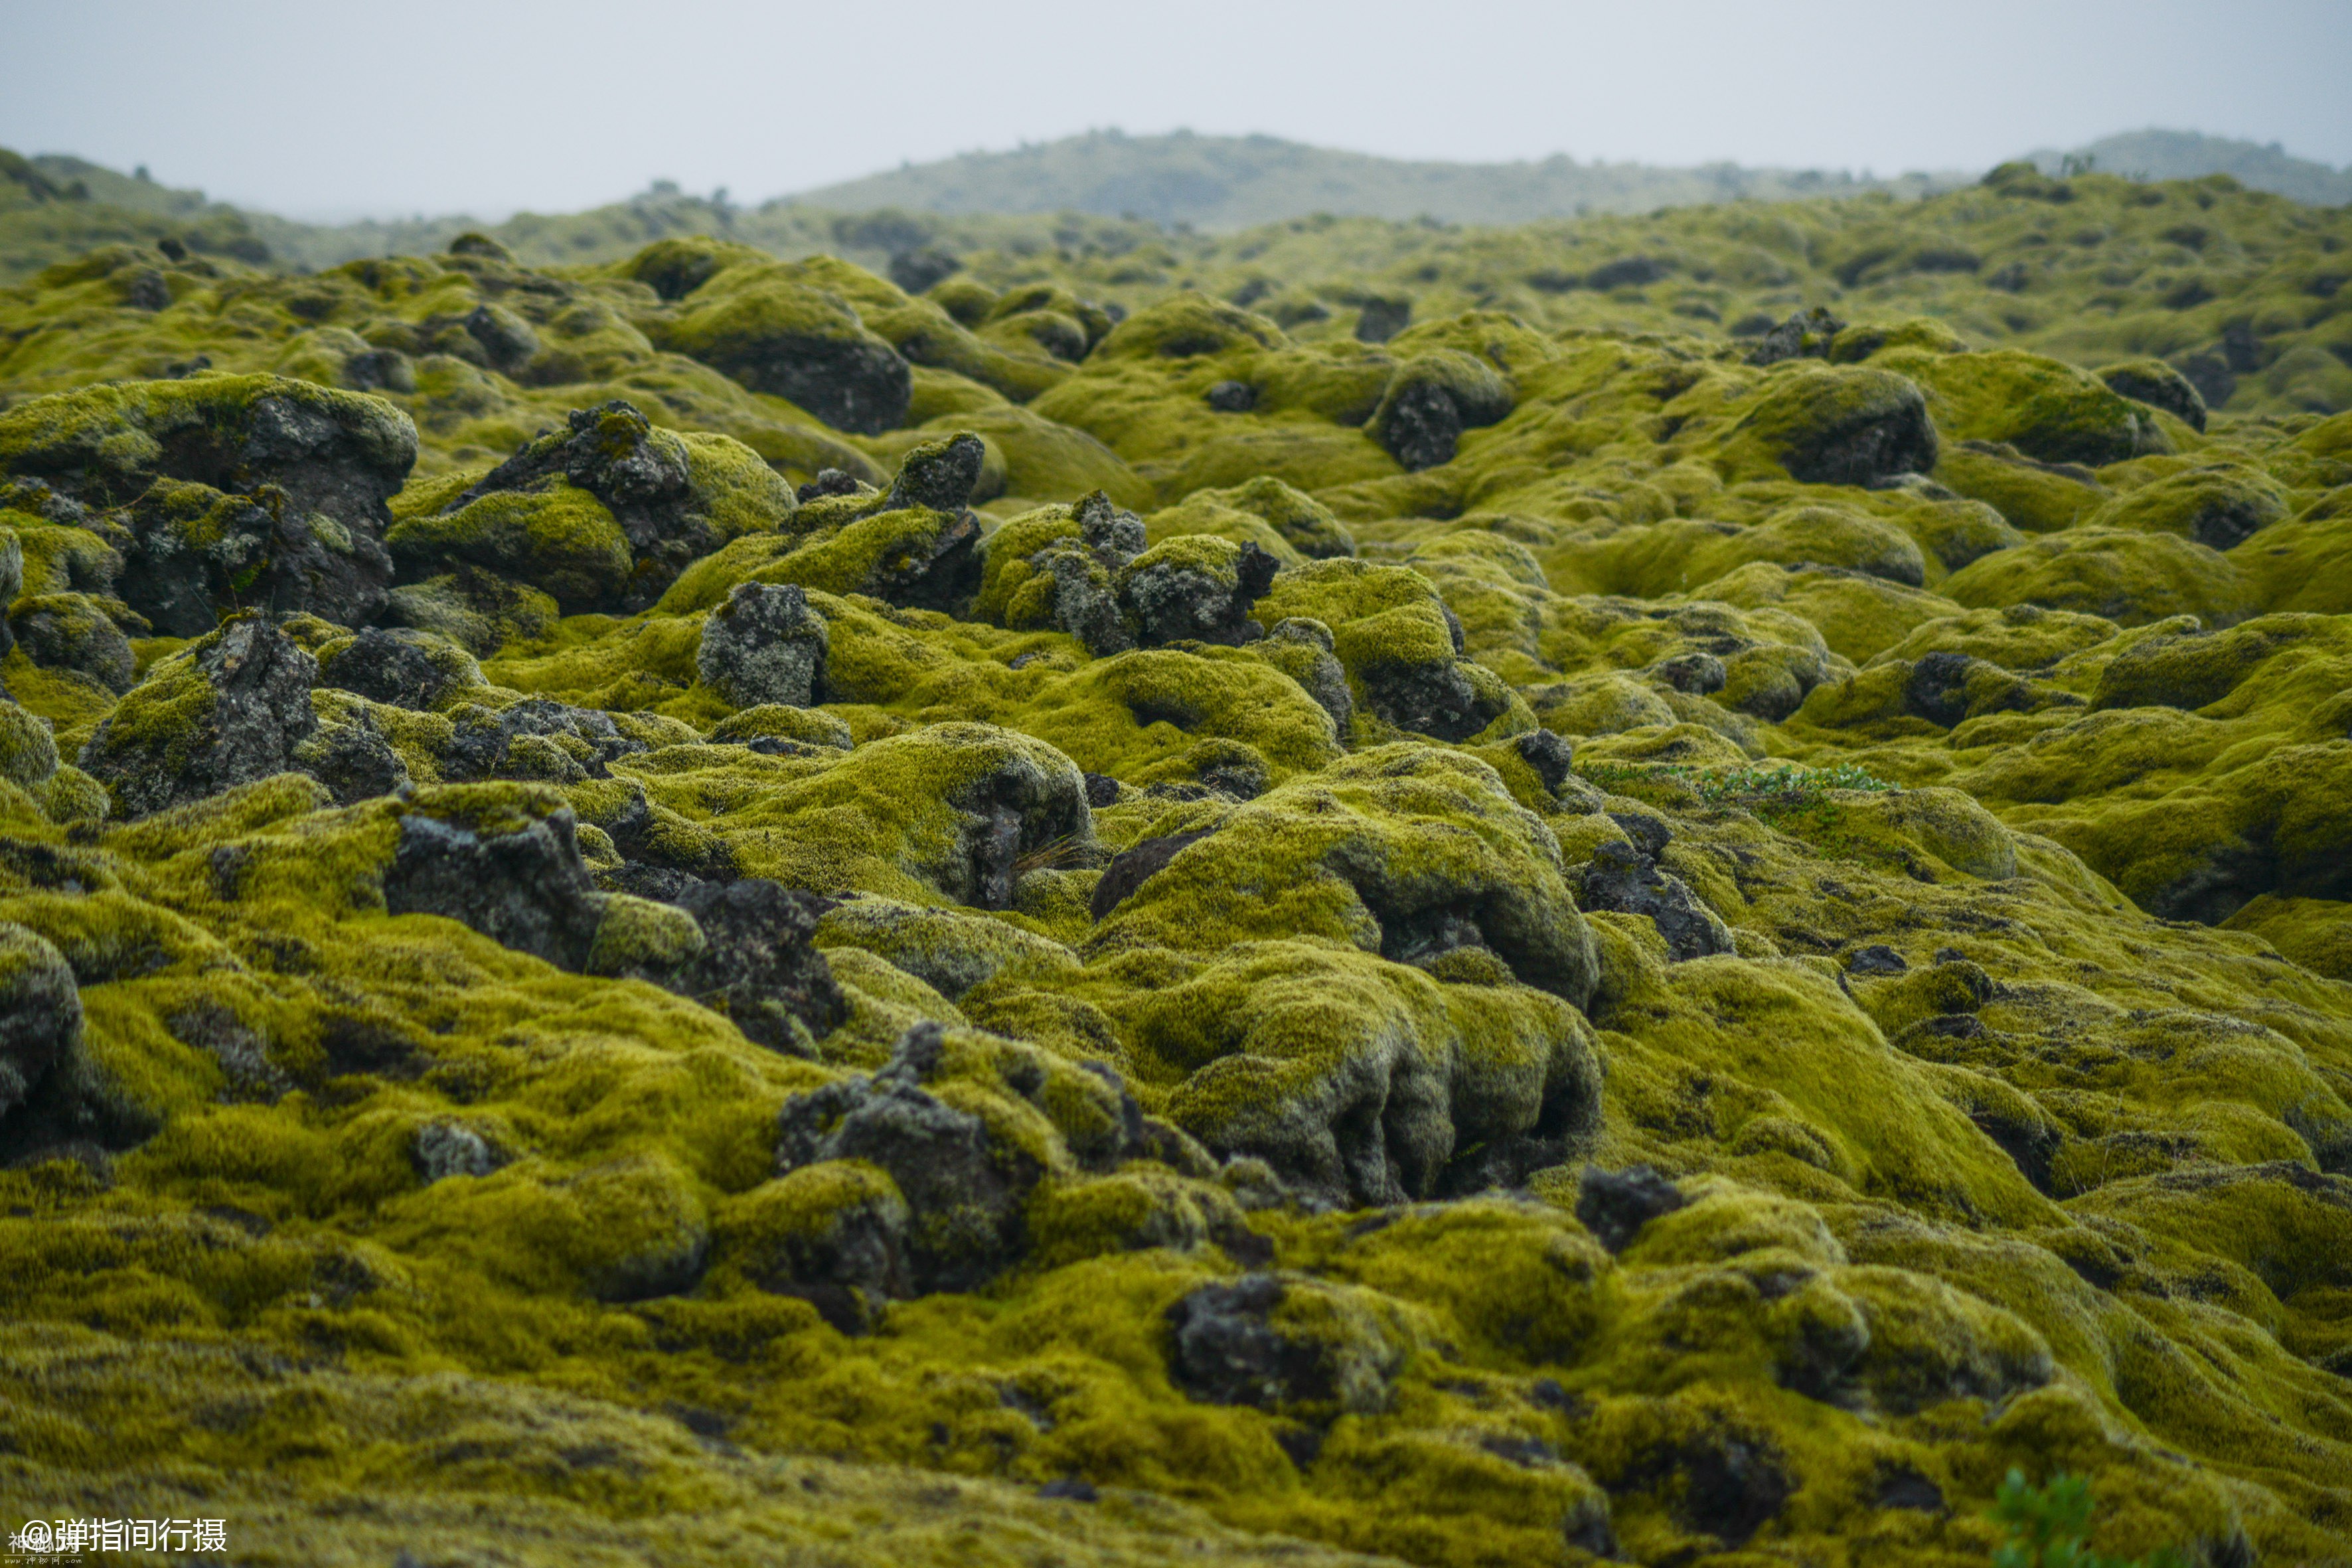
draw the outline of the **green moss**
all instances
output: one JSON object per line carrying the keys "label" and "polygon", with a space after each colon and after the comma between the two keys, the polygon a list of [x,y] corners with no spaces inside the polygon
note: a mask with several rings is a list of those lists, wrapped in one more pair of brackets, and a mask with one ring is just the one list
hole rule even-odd
{"label": "green moss", "polygon": [[1949,354],[1967,352],[1969,343],[1947,323],[1929,317],[1915,317],[1886,324],[1867,324],[1850,327],[1839,332],[1827,346],[1827,358],[1837,363],[1863,362],[1888,350],[1915,349]]}
{"label": "green moss", "polygon": [[1792,477],[1808,482],[1858,483],[1874,476],[1855,454],[1874,443],[1868,432],[1884,431],[1889,453],[1910,451],[1921,466],[1933,464],[1937,445],[1919,388],[1901,374],[1875,365],[1832,367],[1800,361],[1773,370],[1753,393],[1730,404],[1724,412],[1736,419],[1709,457],[1726,479],[1759,479]]}
{"label": "green moss", "polygon": [[1075,972],[1077,960],[1060,945],[1003,921],[948,910],[926,909],[868,897],[845,903],[828,912],[819,925],[815,940],[824,948],[856,947],[883,958],[895,968],[926,983],[950,1002],[961,1001],[972,988],[1001,978],[1048,984]]}
{"label": "green moss", "polygon": [[735,711],[712,728],[709,737],[714,743],[740,742],[763,736],[845,751],[853,745],[852,731],[841,720],[820,710],[794,708],[781,704],[762,704]]}
{"label": "green moss", "polygon": [[1236,512],[1258,521],[1299,557],[1319,559],[1355,554],[1355,541],[1328,508],[1273,477],[1261,477],[1227,490],[1195,491],[1181,505],[1147,520],[1155,540],[1180,531],[1211,531],[1239,538],[1227,531],[1232,522],[1207,527],[1189,527],[1190,520],[1216,521]]}
{"label": "green moss", "polygon": [[1981,500],[1996,508],[2007,521],[2026,532],[2045,533],[2062,530],[2095,511],[2109,500],[2109,493],[2080,465],[2041,463],[2006,444],[1979,441],[1947,444],[1934,470],[1934,479],[1960,495]]}
{"label": "green moss", "polygon": [[688,431],[682,436],[695,510],[708,519],[721,539],[790,527],[795,507],[793,488],[758,454],[731,437]]}
{"label": "green moss", "polygon": [[2250,931],[2270,941],[2284,955],[2317,973],[2339,980],[2352,979],[2352,910],[2340,902],[2304,899],[2284,899],[2267,893],[2255,898],[2224,922],[2228,929]]}
{"label": "green moss", "polygon": [[692,961],[707,945],[702,932],[689,914],[667,905],[619,894],[609,896],[584,966],[586,973],[609,976],[667,975]]}
{"label": "green moss", "polygon": [[[121,246],[5,292],[0,426],[46,412],[68,466],[0,480],[25,591],[5,675],[25,742],[179,773],[210,718],[184,647],[116,603],[111,504],[153,482],[242,489],[188,458],[270,396],[418,437],[391,619],[447,634],[440,712],[311,692],[322,727],[378,731],[416,788],[346,808],[289,773],[123,824],[78,768],[0,784],[0,919],[53,946],[79,980],[83,1038],[9,1119],[0,1237],[19,1490],[184,1513],[175,1476],[304,1562],[503,1551],[521,1561],[727,1560],[747,1537],[862,1559],[1273,1560],[1983,1562],[2000,1533],[1979,1515],[2011,1468],[2089,1477],[2107,1552],[2191,1542],[2214,1560],[2324,1560],[2343,1534],[2347,1082],[2344,545],[2352,444],[2325,291],[2341,218],[2240,190],[2018,172],[1919,202],[1752,203],[1479,233],[1333,219],[1213,237],[1087,220],[734,212],[735,235],[795,252],[950,247],[966,270],[922,301],[847,262],[642,234],[680,210],[649,195],[571,252],[569,221],[295,278]],[[818,938],[846,1016],[788,1058],[648,981],[708,936],[680,909],[608,892],[589,973],[565,973],[446,919],[383,913],[383,878],[409,814],[514,827],[570,807],[600,884],[768,876],[826,898]],[[536,432],[619,397],[683,454],[708,542],[656,609],[618,616],[524,525],[486,558],[444,540],[454,501]],[[976,1119],[1013,1199],[999,1273],[970,1293],[842,1284],[842,1249],[916,1216],[877,1164],[776,1165],[783,1106],[854,1072]],[[1055,625],[1051,565],[1092,488],[1152,516],[1149,560],[1223,582],[1244,542],[1279,559],[1258,644],[1094,654]],[[829,632],[823,707],[727,711],[694,683],[703,614],[747,579],[805,582]],[[880,510],[891,462],[961,428],[984,439],[982,587],[965,618],[872,597],[940,537],[938,516]],[[846,438],[760,386],[788,337],[919,363],[902,427]],[[1181,1350],[1171,1310],[1241,1273],[1278,1288],[1223,1343],[1276,1344],[1313,1376],[1218,1404]],[[456,735],[533,698],[610,715],[616,745],[545,740],[537,761],[572,783],[442,785]],[[1405,476],[1363,426],[1413,378],[1491,400],[1449,464]],[[1722,324],[1836,289],[1856,319],[1819,360],[1755,367]],[[2217,398],[2203,432],[2067,369],[2162,355]],[[32,613],[131,633],[133,691],[28,655]],[[1587,1165],[1653,1167],[1686,1199],[1610,1254]],[[1348,336],[1365,300],[1410,294],[1413,326],[1380,346]],[[279,630],[331,664],[347,633],[310,616]],[[802,505],[786,489],[829,466],[862,484]],[[1649,283],[1572,286],[1635,254]],[[1068,1475],[1102,1489],[1091,1506],[1034,1493]],[[1733,950],[1690,958],[1686,921]]]}
{"label": "green moss", "polygon": [[2219,551],[2229,551],[2287,515],[2285,489],[2263,471],[2239,464],[2201,465],[2160,478],[2114,500],[2082,521],[2084,527],[2109,527],[2158,531],[2188,539]]}
{"label": "green moss", "polygon": [[409,518],[388,531],[386,543],[407,571],[425,575],[437,566],[463,563],[488,568],[546,592],[572,612],[588,608],[614,596],[627,580],[632,563],[628,541],[606,507],[588,491],[560,481],[541,493],[501,489],[483,495],[455,513]]}
{"label": "green moss", "polygon": [[1956,354],[1900,348],[1877,356],[1874,362],[1914,379],[1929,393],[1930,409],[1939,428],[1954,439],[2008,443],[2028,458],[2049,463],[2079,463],[2095,468],[2172,447],[2151,412],[2112,391],[2095,376],[2054,360],[2014,349]]}
{"label": "green moss", "polygon": [[1829,568],[1760,560],[1719,576],[1695,591],[1694,596],[1748,608],[1776,607],[1790,612],[1818,629],[1828,650],[1860,664],[1906,642],[1922,627],[1949,617],[1958,607],[1947,598],[1828,563]]}
{"label": "green moss", "polygon": [[2168,533],[2142,533],[2112,529],[2077,528],[1986,557],[1956,573],[1940,585],[1945,597],[1974,609],[2020,605],[2136,626],[2182,614],[2196,615],[2209,624],[2224,625],[2243,617],[2252,607],[2241,575],[2231,563],[2210,548]]}
{"label": "green moss", "polygon": [[1176,297],[1149,310],[1137,313],[1116,326],[1096,351],[1103,360],[1188,359],[1217,354],[1236,347],[1275,348],[1286,342],[1280,329],[1268,321],[1222,302],[1193,294]]}
{"label": "green moss", "polygon": [[45,784],[58,771],[58,756],[50,723],[13,703],[0,704],[0,776],[24,789],[32,790]]}
{"label": "green moss", "polygon": [[218,468],[235,461],[233,454],[253,437],[257,407],[281,405],[333,426],[357,458],[392,479],[394,487],[417,458],[417,430],[405,414],[379,399],[277,376],[214,374],[173,381],[100,386],[24,403],[0,414],[0,469],[68,483],[77,492],[114,503],[133,499],[166,462]]}

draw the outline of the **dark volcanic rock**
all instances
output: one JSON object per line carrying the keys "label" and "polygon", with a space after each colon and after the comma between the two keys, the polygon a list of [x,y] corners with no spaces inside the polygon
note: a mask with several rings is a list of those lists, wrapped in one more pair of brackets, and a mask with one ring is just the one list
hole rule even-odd
{"label": "dark volcanic rock", "polygon": [[[832,1029],[845,1015],[845,1005],[824,956],[811,942],[824,901],[755,877],[719,884],[701,881],[679,889],[674,901],[695,918],[706,939],[705,950],[666,984],[675,990],[730,1018],[749,1039],[773,1048],[796,1050]],[[804,1034],[794,1031],[793,1021],[804,1026]]]}
{"label": "dark volcanic rock", "polygon": [[911,366],[887,342],[859,330],[852,315],[837,331],[752,331],[697,350],[697,355],[753,390],[781,396],[835,428],[860,435],[876,435],[903,424],[912,394]]}
{"label": "dark volcanic rock", "polygon": [[[179,481],[229,497],[246,497],[260,517],[229,508],[216,517],[232,536],[215,543],[202,534],[142,544],[161,553],[147,581],[162,591],[171,571],[193,572],[195,595],[211,595],[216,611],[261,605],[280,609],[307,608],[346,624],[375,614],[391,568],[380,541],[390,518],[386,500],[401,489],[417,456],[417,432],[406,415],[383,400],[274,375],[226,375],[98,386],[22,403],[0,415],[0,466],[93,508],[125,506],[163,481]],[[207,613],[173,634],[194,637],[211,629],[218,615]],[[168,509],[153,521],[168,525],[190,520]],[[223,505],[216,494],[193,508],[199,514]]]}
{"label": "dark volcanic rock", "polygon": [[596,890],[576,847],[576,818],[568,805],[519,810],[505,791],[440,790],[401,817],[396,851],[382,879],[386,908],[392,914],[425,913],[456,920],[506,946],[576,972],[583,967],[604,914],[604,896]]}
{"label": "dark volcanic rock", "polygon": [[352,529],[304,513],[275,486],[261,486],[249,495],[229,495],[207,485],[164,479],[107,520],[124,560],[116,592],[163,635],[193,638],[212,630],[224,615],[243,608],[309,612],[341,625],[362,625],[382,611],[394,568],[391,558],[373,531]]}
{"label": "dark volcanic rock", "polygon": [[1253,542],[1240,545],[1231,566],[1233,582],[1185,563],[1144,561],[1120,583],[1119,597],[1138,628],[1139,643],[1150,647],[1183,639],[1233,646],[1263,637],[1264,632],[1250,616],[1250,608],[1265,594],[1280,566],[1277,558]]}
{"label": "dark volcanic rock", "polygon": [[1584,1170],[1576,1211],[1578,1219],[1612,1253],[1622,1251],[1649,1221],[1685,1206],[1688,1201],[1672,1183],[1647,1165],[1637,1165],[1614,1173],[1589,1164]]}
{"label": "dark volcanic rock", "polygon": [[2158,360],[2142,360],[2111,366],[2097,373],[2104,383],[2118,395],[2172,414],[2201,433],[2206,427],[2210,407],[2195,383],[2172,366]]}
{"label": "dark volcanic rock", "polygon": [[410,783],[409,770],[372,718],[363,714],[359,722],[322,724],[294,748],[291,755],[295,764],[327,786],[338,805],[351,805],[365,799],[392,794]]}
{"label": "dark volcanic rock", "polygon": [[84,744],[79,765],[109,785],[125,815],[142,816],[295,768],[294,748],[318,727],[309,695],[318,669],[314,660],[277,628],[257,616],[241,616],[163,662],[127,695]]}
{"label": "dark volcanic rock", "polygon": [[1045,1172],[1022,1152],[995,1143],[979,1116],[950,1107],[922,1088],[936,1069],[941,1047],[940,1025],[919,1024],[898,1041],[888,1064],[871,1078],[831,1084],[787,1102],[781,1116],[777,1160],[779,1173],[826,1160],[861,1160],[890,1175],[916,1221],[908,1237],[906,1261],[909,1284],[916,1292],[970,1289],[1002,1271],[1018,1252],[1024,1233],[1024,1203]]}
{"label": "dark volcanic rock", "polygon": [[1499,689],[1483,690],[1462,660],[1420,661],[1366,665],[1359,669],[1358,678],[1370,710],[1385,721],[1402,729],[1449,742],[1464,741],[1480,732],[1508,709],[1507,692]]}
{"label": "dark volcanic rock", "polygon": [[1969,668],[1979,662],[1965,654],[1950,651],[1935,651],[1915,662],[1906,691],[1906,707],[1909,711],[1948,729],[1967,716],[1968,698],[1965,688]]}
{"label": "dark volcanic rock", "polygon": [[1354,334],[1360,342],[1374,343],[1385,342],[1404,330],[1411,321],[1412,307],[1410,299],[1391,298],[1372,298],[1361,307]]}
{"label": "dark volcanic rock", "polygon": [[1819,306],[1794,314],[1765,332],[1748,355],[1750,364],[1768,365],[1790,359],[1806,357],[1827,359],[1831,342],[1847,324]]}
{"label": "dark volcanic rock", "polygon": [[1598,846],[1583,874],[1578,902],[1582,909],[1648,916],[1659,931],[1673,959],[1681,960],[1737,952],[1730,932],[1721,919],[1705,906],[1681,879],[1659,869],[1649,857],[1635,848],[1611,841]]}
{"label": "dark volcanic rock", "polygon": [[607,776],[605,764],[617,757],[648,750],[645,743],[624,735],[608,713],[545,699],[529,699],[497,710],[462,703],[450,711],[454,732],[442,762],[445,779],[455,782],[495,778],[516,778],[561,783]]}
{"label": "dark volcanic rock", "polygon": [[568,414],[565,427],[543,432],[441,510],[453,514],[481,497],[502,491],[540,491],[560,481],[589,492],[608,510],[626,540],[633,563],[620,607],[638,610],[652,603],[685,565],[718,548],[723,538],[695,508],[686,447],[675,435],[656,429],[635,405],[618,399]]}
{"label": "dark volcanic rock", "polygon": [[1295,1400],[1329,1397],[1333,1382],[1318,1346],[1280,1334],[1268,1321],[1283,1297],[1284,1283],[1271,1275],[1255,1273],[1232,1285],[1215,1284],[1198,1288],[1170,1309],[1171,1376],[1189,1396],[1207,1403],[1269,1407]]}
{"label": "dark volcanic rock", "polygon": [[888,272],[892,282],[909,294],[922,294],[962,268],[962,261],[951,253],[937,247],[898,251],[888,260]]}
{"label": "dark volcanic rock", "polygon": [[1168,1310],[1170,1378],[1190,1397],[1205,1403],[1292,1410],[1318,1423],[1341,1414],[1369,1414],[1387,1407],[1391,1380],[1402,1365],[1402,1353],[1376,1325],[1339,1312],[1329,1321],[1334,1332],[1308,1333],[1279,1319],[1278,1311],[1292,1294],[1328,1298],[1328,1288],[1318,1282],[1261,1272],[1195,1288]]}
{"label": "dark volcanic rock", "polygon": [[136,656],[126,635],[90,595],[69,593],[16,598],[8,614],[8,625],[16,641],[34,664],[45,668],[72,670],[86,675],[116,694],[127,692],[135,682]]}
{"label": "dark volcanic rock", "polygon": [[1245,382],[1229,379],[1213,384],[1204,395],[1204,399],[1212,409],[1223,413],[1236,413],[1248,412],[1255,406],[1258,394],[1255,386]]}
{"label": "dark volcanic rock", "polygon": [[820,470],[811,482],[797,487],[794,499],[803,503],[827,497],[854,496],[863,488],[860,481],[854,476],[840,469],[828,468]]}
{"label": "dark volcanic rock", "polygon": [[75,976],[67,961],[47,940],[18,924],[0,922],[0,1118],[23,1103],[48,1071],[79,1041],[83,1018]]}
{"label": "dark volcanic rock", "polygon": [[828,632],[824,619],[808,607],[804,592],[797,584],[739,584],[706,620],[696,664],[703,683],[730,705],[742,709],[770,702],[806,708],[822,688]]}
{"label": "dark volcanic rock", "polygon": [[376,702],[419,710],[432,710],[448,690],[485,684],[473,659],[445,638],[407,628],[368,628],[348,642],[323,650],[320,657],[320,685],[350,691]]}
{"label": "dark volcanic rock", "polygon": [[1464,427],[1460,409],[1444,387],[1423,383],[1407,389],[1391,405],[1381,435],[1391,454],[1409,471],[1418,471],[1450,461],[1455,454]]}
{"label": "dark volcanic rock", "polygon": [[961,432],[948,438],[919,445],[907,454],[883,503],[882,510],[918,506],[937,511],[956,512],[967,506],[978,483],[985,458],[985,448],[978,437]]}

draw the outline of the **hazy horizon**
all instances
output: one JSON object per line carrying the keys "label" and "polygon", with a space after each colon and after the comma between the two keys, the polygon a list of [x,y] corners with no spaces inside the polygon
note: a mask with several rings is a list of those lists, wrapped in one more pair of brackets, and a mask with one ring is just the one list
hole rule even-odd
{"label": "hazy horizon", "polygon": [[[1597,7],[1469,3],[1433,32],[1422,7],[1360,5],[1335,26],[1328,9],[1209,1],[1106,13],[1057,0],[990,14],[916,0],[878,30],[848,8],[761,8],[708,0],[656,14],[600,0],[487,9],[418,0],[396,31],[371,30],[368,16],[267,0],[200,14],[142,0],[58,5],[9,2],[4,24],[25,64],[0,110],[0,142],[28,153],[66,153],[309,221],[584,208],[666,180],[752,203],[971,151],[1002,151],[1116,126],[1129,134],[1272,135],[1308,144],[1422,162],[1714,163],[1897,173],[1980,169],[2008,156],[2156,125],[2245,140],[2337,166],[2352,163],[2352,5],[2315,0],[2245,4],[1918,5],[1901,13],[1835,0],[1756,8],[1707,3],[1633,16]],[[2238,68],[2216,71],[2214,44],[2225,26]]]}

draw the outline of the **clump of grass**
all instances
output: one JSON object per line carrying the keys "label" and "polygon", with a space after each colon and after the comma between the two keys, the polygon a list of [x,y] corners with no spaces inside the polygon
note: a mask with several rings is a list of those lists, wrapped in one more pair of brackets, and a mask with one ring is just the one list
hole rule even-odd
{"label": "clump of grass", "polygon": [[1622,793],[1626,787],[1674,778],[1688,784],[1708,804],[1754,805],[1765,802],[1785,807],[1815,805],[1832,790],[1854,790],[1885,794],[1900,787],[1850,762],[1822,769],[1789,763],[1752,763],[1736,767],[1694,767],[1683,764],[1631,764],[1604,762],[1580,767],[1578,772],[1597,786]]}
{"label": "clump of grass", "polygon": [[1013,869],[1016,878],[1037,869],[1066,869],[1082,868],[1092,863],[1093,850],[1091,844],[1081,842],[1076,836],[1066,836],[1052,840],[1023,853],[1014,859]]}
{"label": "clump of grass", "polygon": [[1843,763],[1823,769],[1778,763],[1696,771],[1688,775],[1703,798],[1711,803],[1734,803],[1765,797],[1800,797],[1812,801],[1832,790],[1854,790],[1879,793],[1894,792],[1898,786],[1872,773],[1856,763]]}

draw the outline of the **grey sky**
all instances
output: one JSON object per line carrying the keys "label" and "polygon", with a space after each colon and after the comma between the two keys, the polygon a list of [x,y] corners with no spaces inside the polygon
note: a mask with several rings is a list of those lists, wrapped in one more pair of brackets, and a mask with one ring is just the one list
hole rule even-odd
{"label": "grey sky", "polygon": [[571,209],[621,196],[660,176],[749,201],[965,150],[1003,148],[1100,126],[1273,135],[1391,155],[1477,161],[1542,157],[1872,168],[1979,168],[2016,152],[2156,125],[2243,137],[2339,165],[2352,159],[2352,0],[2009,0],[1632,4],[1391,0],[1296,5],[1276,0],[982,0],[812,4],[684,3],[278,0],[0,0],[9,83],[0,98],[0,146],[79,154],[294,216]]}

